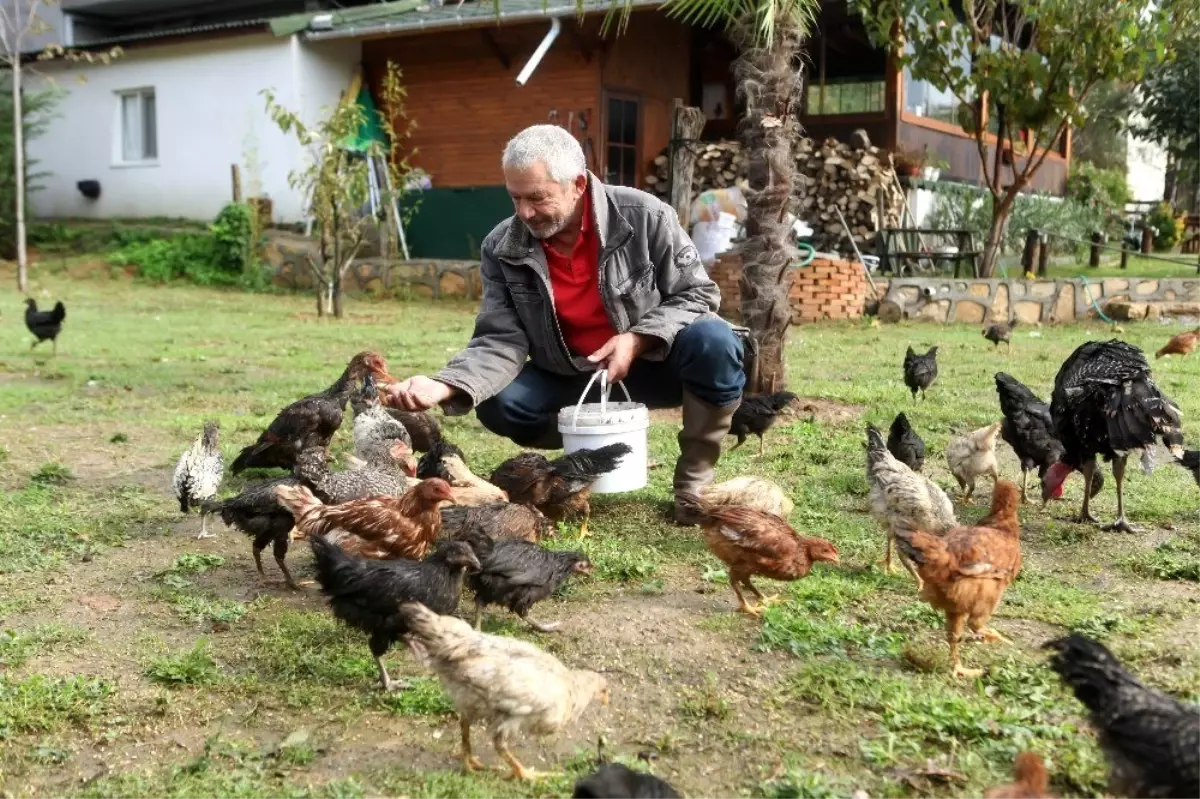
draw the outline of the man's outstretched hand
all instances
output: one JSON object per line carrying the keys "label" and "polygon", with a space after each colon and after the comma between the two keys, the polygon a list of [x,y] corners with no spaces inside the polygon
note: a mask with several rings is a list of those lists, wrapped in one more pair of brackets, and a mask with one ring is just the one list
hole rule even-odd
{"label": "man's outstretched hand", "polygon": [[410,411],[419,411],[426,410],[451,398],[455,392],[454,388],[446,384],[418,374],[406,380],[388,385],[386,389],[386,397],[388,405]]}
{"label": "man's outstretched hand", "polygon": [[628,375],[633,361],[653,346],[654,338],[636,333],[626,332],[612,337],[598,350],[588,357],[589,361],[599,364],[599,368],[607,370],[609,382],[621,381]]}

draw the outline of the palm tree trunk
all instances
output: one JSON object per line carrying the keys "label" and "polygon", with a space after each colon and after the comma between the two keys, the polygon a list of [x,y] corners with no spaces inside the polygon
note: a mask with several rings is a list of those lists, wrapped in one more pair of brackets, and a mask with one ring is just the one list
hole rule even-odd
{"label": "palm tree trunk", "polygon": [[744,266],[741,281],[741,318],[758,344],[758,357],[745,392],[751,394],[781,390],[786,380],[785,355],[786,338],[792,315],[789,298],[794,263],[799,253],[791,242],[788,214],[792,207],[795,176],[794,144],[801,132],[797,116],[802,80],[799,55],[802,39],[801,32],[780,20],[775,32],[775,41],[766,46],[755,46],[755,19],[749,18],[734,31],[742,53],[733,66],[739,90],[746,102],[746,113],[739,125],[739,135],[748,157],[748,175],[746,241],[742,249]]}

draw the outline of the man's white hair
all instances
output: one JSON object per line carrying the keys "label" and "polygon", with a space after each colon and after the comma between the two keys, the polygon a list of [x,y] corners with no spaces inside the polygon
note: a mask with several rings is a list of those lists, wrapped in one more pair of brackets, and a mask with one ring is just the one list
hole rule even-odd
{"label": "man's white hair", "polygon": [[579,142],[566,130],[558,125],[542,124],[529,127],[520,132],[507,143],[502,156],[502,168],[529,169],[539,162],[545,165],[551,178],[561,184],[565,184],[586,173],[586,160]]}

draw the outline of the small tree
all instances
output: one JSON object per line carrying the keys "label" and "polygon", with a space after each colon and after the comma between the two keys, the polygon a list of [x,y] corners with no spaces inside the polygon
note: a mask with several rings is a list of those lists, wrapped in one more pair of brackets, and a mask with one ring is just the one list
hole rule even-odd
{"label": "small tree", "polygon": [[1133,129],[1136,134],[1161,145],[1166,149],[1169,162],[1163,200],[1174,205],[1178,173],[1185,168],[1196,165],[1200,159],[1200,103],[1197,98],[1200,87],[1200,31],[1193,29],[1179,45],[1177,58],[1159,64],[1150,70],[1139,92],[1142,102],[1139,115],[1135,117]]}
{"label": "small tree", "polygon": [[[401,70],[389,61],[381,86],[379,120],[389,144],[358,137],[369,117],[354,97],[347,97],[324,118],[313,126],[306,125],[297,114],[278,103],[272,90],[264,90],[268,114],[285,134],[292,133],[310,156],[309,164],[288,174],[291,187],[308,199],[308,210],[315,221],[320,241],[320,263],[310,263],[317,290],[317,314],[343,317],[343,279],[366,242],[371,225],[376,223],[368,211],[373,194],[381,208],[388,208],[403,191],[410,168],[401,148],[412,128],[405,111],[406,92],[401,82]],[[391,186],[374,184],[370,176],[372,160],[384,155]]]}
{"label": "small tree", "polygon": [[[911,74],[953,94],[960,104],[959,124],[975,139],[984,184],[992,199],[992,212],[980,274],[993,274],[1005,224],[1018,194],[1024,190],[1069,128],[1081,126],[1087,120],[1089,94],[1103,81],[1137,84],[1147,68],[1164,60],[1197,12],[1193,0],[876,0],[860,0],[858,5],[872,38],[882,46],[890,45]],[[994,136],[986,129],[993,118],[996,122]]]}
{"label": "small tree", "polygon": [[[18,268],[18,291],[25,293],[28,287],[28,268],[26,230],[26,205],[25,120],[23,100],[23,76],[26,51],[33,39],[53,30],[38,14],[47,7],[56,4],[57,0],[3,0],[0,4],[0,59],[9,69],[9,78],[12,100],[15,195],[15,233]],[[57,58],[80,61],[107,63],[121,53],[120,48],[115,48],[103,53],[78,52],[64,49],[61,45],[51,45],[38,57],[40,61]]]}

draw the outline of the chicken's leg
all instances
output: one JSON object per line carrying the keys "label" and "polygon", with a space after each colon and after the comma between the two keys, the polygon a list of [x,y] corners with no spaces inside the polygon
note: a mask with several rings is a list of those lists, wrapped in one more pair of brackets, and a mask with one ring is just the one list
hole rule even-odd
{"label": "chicken's leg", "polygon": [[296,582],[286,564],[285,559],[289,542],[285,539],[277,539],[273,545],[273,550],[274,558],[279,568],[283,574],[287,586],[292,590],[298,591],[302,589]]}
{"label": "chicken's leg", "polygon": [[197,536],[197,540],[199,540],[213,537],[212,533],[208,532],[207,527],[207,521],[208,513],[202,509],[200,513],[201,524],[201,528],[200,532]]}
{"label": "chicken's leg", "polygon": [[469,773],[479,769],[484,769],[485,767],[481,760],[472,753],[470,730],[471,725],[470,721],[460,717],[460,729],[462,753],[461,753],[464,770]]}
{"label": "chicken's leg", "polygon": [[398,681],[391,678],[387,670],[383,660],[383,654],[380,654],[375,657],[377,663],[381,685],[384,690],[389,692],[393,691],[402,690],[407,687],[407,682],[402,680]]}
{"label": "chicken's leg", "polygon": [[52,357],[56,357],[57,351],[57,341],[55,337],[52,341]]}
{"label": "chicken's leg", "polygon": [[765,457],[765,436],[761,434],[757,437],[759,437],[760,444],[758,456],[760,459]]}
{"label": "chicken's leg", "polygon": [[982,669],[968,669],[962,666],[959,655],[959,646],[966,620],[966,615],[959,613],[947,613],[946,620],[947,641],[949,646],[953,677],[977,677],[983,674]]}
{"label": "chicken's leg", "polygon": [[584,518],[581,524],[579,536],[580,539],[585,538],[589,535],[588,529],[588,525],[590,518],[590,503],[585,503],[584,508]]}
{"label": "chicken's leg", "polygon": [[518,779],[532,780],[555,775],[548,773],[539,773],[532,769],[525,768],[509,750],[503,732],[496,732],[493,737],[493,744],[495,749],[500,756],[512,769],[511,776]]}
{"label": "chicken's leg", "polygon": [[1021,500],[1022,504],[1027,503],[1027,482],[1028,470],[1022,467],[1021,474],[1022,474],[1021,493]]}
{"label": "chicken's leg", "polygon": [[894,573],[893,561],[892,563],[894,540],[894,535],[890,532],[888,532],[885,558],[881,561],[885,564],[885,572],[889,574]]}
{"label": "chicken's leg", "polygon": [[1084,480],[1084,495],[1080,513],[1076,520],[1081,523],[1088,523],[1095,524],[1099,521],[1091,514],[1089,509],[1091,493],[1091,488],[1094,472],[1097,466],[1094,458],[1089,460],[1082,465],[1080,470]]}
{"label": "chicken's leg", "polygon": [[1131,533],[1143,532],[1141,528],[1129,524],[1125,518],[1123,498],[1123,483],[1127,461],[1127,456],[1118,456],[1113,459],[1112,471],[1116,482],[1117,504],[1117,519],[1112,523],[1101,529]]}
{"label": "chicken's leg", "polygon": [[923,580],[914,566],[907,558],[902,555],[898,556],[898,558],[901,563],[914,579],[919,593],[922,590],[924,585]]}
{"label": "chicken's leg", "polygon": [[730,584],[739,602],[738,610],[751,616],[756,617],[760,617],[760,610],[748,603],[740,587],[741,581],[741,577],[730,574]]}
{"label": "chicken's leg", "polygon": [[474,625],[474,629],[480,632],[484,606],[477,598],[475,604]]}
{"label": "chicken's leg", "polygon": [[539,622],[529,617],[524,613],[520,613],[519,616],[527,625],[533,629],[543,633],[551,633],[557,631],[560,626],[560,622],[545,623]]}
{"label": "chicken's leg", "polygon": [[755,596],[759,601],[758,607],[760,610],[771,605],[780,603],[784,601],[779,595],[765,596],[755,587],[748,576],[742,582]]}
{"label": "chicken's leg", "polygon": [[252,548],[252,552],[259,574],[265,576],[265,574],[262,562],[262,551],[264,547],[260,547],[256,545]]}

